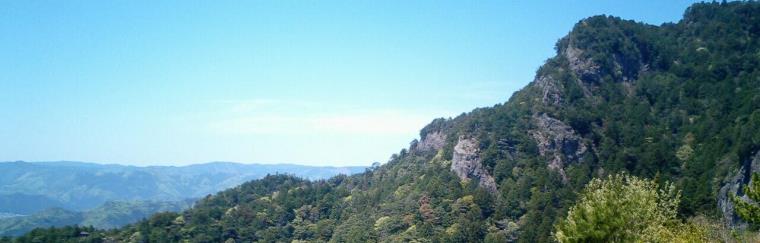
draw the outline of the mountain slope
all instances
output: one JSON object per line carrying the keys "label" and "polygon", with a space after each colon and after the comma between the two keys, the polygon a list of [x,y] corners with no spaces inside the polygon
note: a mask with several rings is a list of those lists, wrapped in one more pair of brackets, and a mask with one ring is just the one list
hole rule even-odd
{"label": "mountain slope", "polygon": [[172,166],[158,166],[142,167],[115,165],[106,165],[77,162],[6,162],[0,164],[0,204],[0,213],[31,214],[48,208],[57,207],[76,211],[89,210],[108,201],[131,201],[135,200],[162,201],[175,201],[191,198],[199,198],[240,184],[246,181],[263,177],[268,174],[283,173],[314,179],[325,178],[342,173],[347,174],[362,172],[365,167],[318,167],[282,164],[269,165],[259,164],[243,164],[220,162],[176,167]]}
{"label": "mountain slope", "polygon": [[[314,241],[319,242],[388,242],[405,241],[428,242],[549,242],[551,229],[590,178],[625,172],[660,182],[671,181],[682,191],[681,217],[701,215],[717,219],[721,215],[718,205],[721,197],[738,191],[720,189],[739,187],[748,181],[746,174],[759,168],[760,124],[760,2],[698,3],[689,8],[679,23],[654,26],[607,16],[596,16],[580,21],[569,34],[557,43],[557,55],[546,62],[537,73],[535,80],[504,103],[488,108],[480,108],[452,119],[437,119],[421,130],[420,139],[391,157],[388,163],[361,174],[311,182],[283,175],[265,177],[202,199],[193,208],[181,213],[163,213],[114,232],[97,231],[87,239],[109,238],[123,241],[264,242]],[[34,231],[16,241],[22,242],[57,231]]]}

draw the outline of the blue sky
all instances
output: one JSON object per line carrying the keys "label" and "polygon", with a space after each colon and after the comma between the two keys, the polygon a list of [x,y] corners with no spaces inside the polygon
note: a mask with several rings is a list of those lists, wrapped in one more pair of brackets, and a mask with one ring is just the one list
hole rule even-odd
{"label": "blue sky", "polygon": [[249,163],[293,163],[315,165],[368,165],[374,161],[384,162],[418,136],[419,129],[436,117],[451,117],[478,107],[489,106],[506,101],[511,94],[531,81],[537,68],[554,53],[553,44],[568,32],[579,19],[603,13],[653,24],[678,21],[690,1],[284,1],[0,1],[0,161],[19,160],[34,161],[71,160],[139,165],[177,165],[216,161],[233,161]]}

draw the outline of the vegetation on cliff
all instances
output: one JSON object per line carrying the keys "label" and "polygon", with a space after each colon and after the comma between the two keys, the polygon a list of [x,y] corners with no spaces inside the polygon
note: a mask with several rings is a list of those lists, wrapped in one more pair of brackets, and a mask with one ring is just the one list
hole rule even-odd
{"label": "vegetation on cliff", "polygon": [[[437,119],[421,130],[420,139],[391,157],[390,162],[361,174],[314,181],[279,175],[256,180],[200,200],[193,208],[181,213],[163,213],[116,231],[99,231],[70,240],[113,240],[143,242],[248,242],[253,241],[276,242],[549,242],[557,224],[561,232],[573,231],[565,219],[574,219],[579,207],[596,195],[583,188],[613,188],[616,193],[629,192],[655,202],[637,210],[646,210],[663,203],[668,206],[664,211],[653,210],[653,225],[644,225],[642,229],[667,229],[694,216],[719,220],[718,200],[720,189],[738,168],[751,171],[751,159],[760,149],[760,13],[760,3],[752,2],[697,3],[686,10],[682,21],[654,26],[607,16],[597,16],[581,20],[569,34],[557,43],[557,54],[538,70],[535,80],[503,104],[477,109],[452,119]],[[16,240],[22,243],[68,230],[36,230]],[[612,185],[598,179],[620,173],[647,179],[642,181],[628,177],[611,177]],[[653,192],[654,188],[665,188],[667,193]],[[680,198],[670,193],[680,191]]]}

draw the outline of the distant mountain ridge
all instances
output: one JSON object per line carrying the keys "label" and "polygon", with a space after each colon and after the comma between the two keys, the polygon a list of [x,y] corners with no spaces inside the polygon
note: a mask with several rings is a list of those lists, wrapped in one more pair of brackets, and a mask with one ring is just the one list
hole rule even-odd
{"label": "distant mountain ridge", "polygon": [[29,215],[52,207],[57,207],[75,211],[82,211],[94,208],[108,201],[177,201],[189,198],[197,198],[229,188],[250,180],[261,178],[269,174],[288,174],[312,180],[327,178],[339,174],[352,174],[365,171],[365,167],[358,166],[346,167],[323,167],[288,164],[245,164],[229,162],[215,162],[183,166],[149,166],[145,167],[68,161],[52,162],[17,162],[0,162],[0,201],[0,212],[4,213]]}
{"label": "distant mountain ridge", "polygon": [[110,229],[120,227],[130,223],[136,222],[153,214],[159,212],[177,212],[191,207],[195,199],[188,199],[180,201],[163,202],[151,201],[143,201],[121,202],[111,201],[107,202],[102,205],[87,211],[81,212],[72,211],[57,207],[49,208],[31,215],[0,218],[0,236],[15,236],[23,234],[35,228],[42,227],[48,227],[70,225],[83,225],[92,226],[99,229]]}
{"label": "distant mountain ridge", "polygon": [[[741,227],[730,198],[742,196],[742,187],[753,182],[748,173],[760,171],[760,3],[756,2],[694,3],[679,22],[654,26],[608,16],[596,16],[581,20],[556,46],[557,55],[546,61],[529,85],[512,95],[506,103],[474,110],[451,119],[436,119],[421,130],[419,138],[390,158],[387,163],[352,176],[340,176],[314,182],[283,175],[267,176],[201,199],[192,208],[179,213],[160,213],[127,227],[109,231],[69,226],[57,229],[39,229],[21,237],[0,242],[34,242],[40,239],[58,242],[479,242],[556,242],[552,232],[589,181],[621,173],[651,179],[659,184],[671,183],[680,193],[678,220],[704,220],[727,226],[731,238]],[[609,226],[584,224],[595,234],[597,228]],[[625,212],[601,212],[614,216]],[[629,230],[615,226],[609,230]],[[86,237],[76,232],[88,231]],[[696,239],[687,242],[708,242]]]}
{"label": "distant mountain ridge", "polygon": [[[312,182],[283,175],[267,176],[201,199],[192,208],[179,213],[161,213],[116,231],[96,231],[74,227],[35,231],[7,242],[33,242],[37,238],[65,242],[100,241],[139,242],[556,242],[552,232],[589,181],[621,173],[654,180],[659,184],[671,182],[680,193],[679,220],[705,220],[728,226],[741,224],[733,213],[732,200],[750,180],[748,172],[760,172],[760,36],[760,3],[756,2],[696,3],[686,10],[682,21],[655,26],[609,16],[596,16],[581,20],[556,46],[557,54],[542,65],[531,83],[511,96],[507,102],[490,107],[479,108],[451,119],[436,119],[421,130],[419,138],[390,158],[386,164],[352,176],[337,176],[328,180]],[[591,231],[608,225],[588,226]],[[87,238],[75,235],[87,230]],[[615,216],[620,212],[603,212]]]}

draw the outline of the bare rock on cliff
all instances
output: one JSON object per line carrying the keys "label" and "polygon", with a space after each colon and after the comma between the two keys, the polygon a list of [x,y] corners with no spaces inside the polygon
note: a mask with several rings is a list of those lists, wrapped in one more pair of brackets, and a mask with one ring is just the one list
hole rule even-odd
{"label": "bare rock on cliff", "polygon": [[451,169],[460,179],[465,180],[475,179],[479,181],[479,185],[491,193],[496,193],[497,189],[496,184],[494,179],[483,167],[480,160],[478,142],[475,138],[467,138],[460,136],[457,143],[454,148],[453,156],[451,165]]}
{"label": "bare rock on cliff", "polygon": [[550,76],[546,75],[547,76],[541,76],[536,78],[534,82],[537,88],[541,91],[542,103],[546,105],[560,105],[562,98],[561,92],[560,85],[557,81]]}
{"label": "bare rock on cliff", "polygon": [[561,121],[544,114],[534,116],[536,129],[529,132],[536,142],[539,150],[540,155],[550,157],[550,161],[548,161],[548,167],[557,171],[562,175],[565,180],[567,179],[564,170],[565,166],[569,163],[579,161],[584,156],[587,151],[587,147],[580,136],[569,126]]}
{"label": "bare rock on cliff", "polygon": [[440,131],[437,131],[426,134],[417,145],[417,149],[424,152],[433,151],[437,151],[445,146],[447,137],[445,134]]}
{"label": "bare rock on cliff", "polygon": [[[600,67],[589,59],[583,58],[583,51],[570,44],[563,50],[562,55],[567,59],[569,64],[567,68],[575,74],[579,78],[574,80],[582,90],[584,96],[588,97],[592,95],[588,85],[584,85],[584,81],[589,83],[598,81],[601,77],[600,72]],[[544,105],[556,106],[561,105],[563,98],[562,90],[564,90],[563,83],[549,74],[537,76],[534,82],[535,86],[538,88],[542,99],[541,100]]]}
{"label": "bare rock on cliff", "polygon": [[583,58],[583,50],[576,48],[571,42],[567,47],[562,54],[566,57],[569,63],[569,67],[582,81],[589,82],[595,82],[599,80],[600,76],[600,66],[597,64],[586,58]]}

